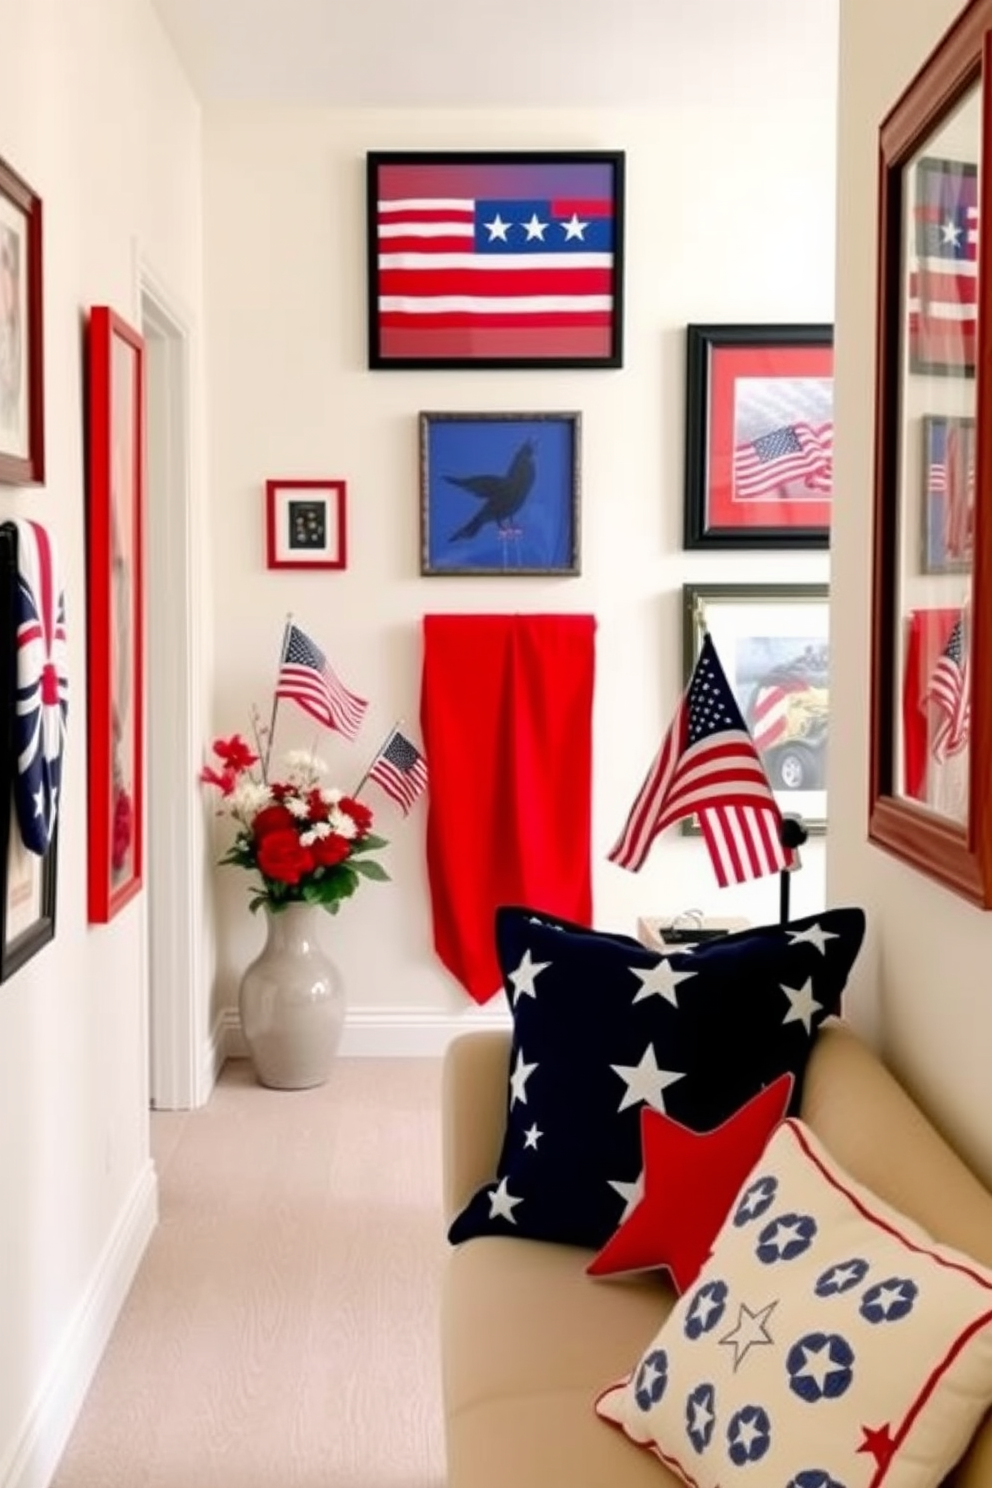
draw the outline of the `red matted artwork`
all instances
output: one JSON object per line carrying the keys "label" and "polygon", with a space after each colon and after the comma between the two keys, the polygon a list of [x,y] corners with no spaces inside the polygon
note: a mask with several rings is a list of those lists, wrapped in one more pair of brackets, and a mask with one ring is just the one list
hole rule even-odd
{"label": "red matted artwork", "polygon": [[686,548],[819,548],[828,547],[832,489],[833,401],[833,335],[831,325],[689,325],[687,329],[687,392],[684,544]]}
{"label": "red matted artwork", "polygon": [[267,565],[268,569],[344,569],[346,565],[346,485],[343,480],[306,480],[272,479],[266,482],[266,543]]}
{"label": "red matted artwork", "polygon": [[111,308],[100,306],[90,310],[88,346],[89,394],[88,546],[88,918],[91,923],[107,923],[142,887],[143,859],[143,600],[144,454],[144,342]]}

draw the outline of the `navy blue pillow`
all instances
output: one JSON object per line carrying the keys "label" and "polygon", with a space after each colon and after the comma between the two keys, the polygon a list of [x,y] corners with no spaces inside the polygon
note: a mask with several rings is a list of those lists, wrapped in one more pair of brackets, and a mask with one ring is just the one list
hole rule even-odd
{"label": "navy blue pillow", "polygon": [[859,908],[834,909],[790,923],[750,929],[663,957],[630,937],[596,932],[525,907],[502,907],[496,913],[497,952],[514,1021],[505,1135],[496,1178],[476,1193],[447,1232],[452,1243],[487,1234],[517,1235],[599,1249],[613,1233],[632,1199],[641,1170],[640,1111],[645,1102],[698,1132],[713,1130],[780,1074],[792,1072],[795,1082],[791,1111],[798,1109],[805,1067],[819,1024],[840,1009],[841,994],[864,937],[865,917]]}

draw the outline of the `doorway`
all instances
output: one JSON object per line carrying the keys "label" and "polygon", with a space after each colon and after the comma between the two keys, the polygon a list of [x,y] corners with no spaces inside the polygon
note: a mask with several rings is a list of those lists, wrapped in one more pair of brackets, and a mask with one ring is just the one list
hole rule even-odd
{"label": "doorway", "polygon": [[145,585],[147,681],[146,835],[148,987],[148,1068],[150,1105],[154,1109],[188,1109],[204,1103],[214,1082],[213,1061],[200,1053],[209,1048],[203,974],[202,833],[195,782],[200,754],[198,697],[201,672],[196,641],[201,632],[191,493],[190,324],[149,269],[139,266],[140,324],[146,347],[146,578]]}

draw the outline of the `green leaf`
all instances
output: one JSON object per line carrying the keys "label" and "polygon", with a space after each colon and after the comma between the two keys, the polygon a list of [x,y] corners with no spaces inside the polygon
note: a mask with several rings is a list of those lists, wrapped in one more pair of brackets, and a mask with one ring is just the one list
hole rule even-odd
{"label": "green leaf", "polygon": [[390,881],[390,876],[382,866],[377,861],[364,861],[360,860],[353,863],[354,871],[371,880],[380,881]]}
{"label": "green leaf", "polygon": [[371,833],[364,838],[354,844],[352,848],[352,856],[372,850],[378,850],[388,846],[388,840]]}

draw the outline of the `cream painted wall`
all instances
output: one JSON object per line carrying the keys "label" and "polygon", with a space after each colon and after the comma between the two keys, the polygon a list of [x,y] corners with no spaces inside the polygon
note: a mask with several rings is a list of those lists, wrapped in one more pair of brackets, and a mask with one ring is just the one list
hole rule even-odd
{"label": "cream painted wall", "polygon": [[836,344],[837,428],[831,629],[834,662],[830,786],[834,814],[827,879],[828,897],[865,904],[871,928],[870,954],[860,960],[854,1002],[899,1073],[987,1181],[992,1181],[992,1095],[988,1056],[992,1035],[988,967],[992,946],[992,919],[867,842],[870,571],[873,438],[877,140],[879,123],[936,41],[963,7],[954,0],[841,0],[841,53]]}
{"label": "cream painted wall", "polygon": [[[681,683],[680,588],[683,581],[825,581],[827,554],[688,554],[681,550],[684,328],[687,321],[831,321],[833,308],[835,77],[831,50],[819,35],[803,45],[821,48],[820,88],[791,97],[788,59],[777,69],[782,95],[709,97],[702,82],[694,107],[634,112],[395,112],[210,107],[205,114],[206,299],[208,320],[218,730],[245,729],[250,701],[267,709],[286,611],[312,632],[347,683],[372,701],[360,744],[325,735],[322,743],[335,780],[351,787],[396,716],[418,730],[422,612],[555,609],[594,612],[598,619],[593,846],[596,923],[631,930],[638,915],[698,905],[710,913],[777,918],[778,881],[719,891],[702,844],[670,832],[637,876],[604,861],[675,706]],[[367,372],[365,365],[364,153],[370,148],[500,148],[622,147],[627,153],[626,351],[624,370],[611,372]],[[581,409],[583,417],[583,573],[574,580],[421,579],[418,556],[417,411]],[[434,956],[424,857],[425,806],[404,822],[372,785],[394,882],[361,888],[326,935],[346,975],[352,1019],[388,1009],[457,1018],[470,1004]],[[346,573],[302,575],[265,571],[262,514],[267,476],[343,476],[349,483],[349,561]],[[263,938],[244,909],[245,882],[240,870],[221,870],[218,1005],[233,1003],[238,975]],[[796,913],[823,905],[823,839],[810,844],[792,894]],[[275,749],[312,739],[307,719],[290,706],[281,714]]]}
{"label": "cream painted wall", "polygon": [[50,525],[61,547],[67,594],[71,695],[59,853],[57,938],[0,989],[0,1485],[23,1488],[45,1483],[156,1212],[156,1185],[148,1151],[147,997],[145,897],[132,902],[109,927],[86,925],[86,723],[82,329],[87,307],[106,302],[137,323],[135,255],[143,252],[198,324],[201,296],[200,111],[146,0],[0,0],[4,85],[0,92],[0,153],[43,197],[45,217],[45,334],[47,478],[44,490],[0,488],[0,518],[34,514]]}

